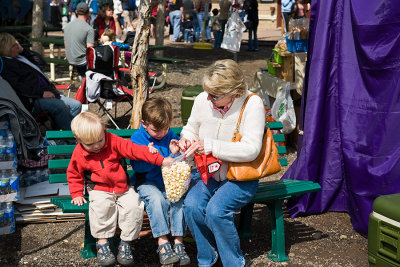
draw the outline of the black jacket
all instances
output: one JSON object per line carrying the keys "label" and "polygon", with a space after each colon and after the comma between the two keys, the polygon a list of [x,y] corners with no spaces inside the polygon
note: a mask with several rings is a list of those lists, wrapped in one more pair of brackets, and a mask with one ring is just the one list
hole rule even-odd
{"label": "black jacket", "polygon": [[[50,91],[58,98],[60,98],[60,93],[48,79],[45,75],[23,62],[15,58],[3,57],[4,66],[1,75],[11,86],[15,90],[21,101],[28,110],[32,111],[34,99],[42,98],[44,91]],[[29,60],[36,65],[40,64],[42,59],[36,54],[25,50],[21,55],[26,57]],[[40,76],[42,81],[40,83]]]}

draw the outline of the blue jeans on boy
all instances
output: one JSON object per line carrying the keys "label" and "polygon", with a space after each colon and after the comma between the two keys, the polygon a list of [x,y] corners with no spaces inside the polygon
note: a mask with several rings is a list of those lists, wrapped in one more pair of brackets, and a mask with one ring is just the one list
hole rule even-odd
{"label": "blue jeans on boy", "polygon": [[218,258],[218,252],[224,266],[235,267],[245,265],[245,260],[240,248],[240,241],[234,221],[234,213],[251,201],[255,194],[258,188],[258,180],[246,182],[235,182],[227,180],[219,182],[210,177],[206,186],[197,173],[193,175],[190,187],[184,202],[184,213],[187,224],[196,241],[198,265],[204,267],[214,265]]}
{"label": "blue jeans on boy", "polygon": [[82,104],[78,101],[74,99],[66,97],[61,94],[60,99],[54,98],[42,98],[35,100],[34,105],[32,112],[35,115],[40,113],[44,111],[48,111],[59,129],[66,130],[71,130],[70,125],[73,118],[81,112]]}
{"label": "blue jeans on boy", "polygon": [[184,32],[184,41],[187,42],[192,42],[193,38],[192,37],[192,30],[190,29],[185,29]]}
{"label": "blue jeans on boy", "polygon": [[223,38],[222,32],[221,30],[219,31],[213,31],[214,38],[214,42],[213,46],[214,48],[218,48],[221,47],[222,42]]}
{"label": "blue jeans on boy", "polygon": [[163,192],[153,183],[146,182],[137,187],[138,194],[145,205],[145,209],[149,218],[153,236],[155,238],[171,233],[172,236],[185,236],[186,232],[186,227],[183,212],[183,197],[178,202],[172,203],[167,199],[165,191]]}

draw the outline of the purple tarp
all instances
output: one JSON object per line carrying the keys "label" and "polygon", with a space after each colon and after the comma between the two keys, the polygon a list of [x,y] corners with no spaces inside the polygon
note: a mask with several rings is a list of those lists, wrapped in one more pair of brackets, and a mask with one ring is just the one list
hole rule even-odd
{"label": "purple tarp", "polygon": [[349,213],[355,230],[364,235],[368,233],[368,218],[374,199],[381,195],[400,193],[400,11],[400,4],[398,0],[376,0],[372,1],[358,0],[313,0],[310,23],[310,39],[301,111],[300,128],[305,134],[299,137],[298,158],[281,179],[311,180],[319,183],[323,189],[319,192],[292,199],[287,203],[292,216],[320,213],[328,211],[345,211]]}

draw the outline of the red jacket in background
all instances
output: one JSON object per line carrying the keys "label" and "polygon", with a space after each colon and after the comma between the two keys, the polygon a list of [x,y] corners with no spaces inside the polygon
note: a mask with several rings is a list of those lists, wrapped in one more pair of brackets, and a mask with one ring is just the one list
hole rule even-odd
{"label": "red jacket in background", "polygon": [[125,171],[118,160],[124,158],[135,160],[142,160],[157,165],[161,165],[164,158],[158,153],[154,154],[150,153],[147,146],[134,144],[128,139],[126,140],[113,134],[106,132],[105,136],[106,140],[105,145],[99,153],[93,153],[87,152],[79,143],[75,148],[72,155],[70,163],[67,170],[67,177],[70,193],[73,198],[83,196],[84,182],[84,171],[91,171],[91,181],[96,184],[93,189],[113,193],[125,193],[129,188]]}

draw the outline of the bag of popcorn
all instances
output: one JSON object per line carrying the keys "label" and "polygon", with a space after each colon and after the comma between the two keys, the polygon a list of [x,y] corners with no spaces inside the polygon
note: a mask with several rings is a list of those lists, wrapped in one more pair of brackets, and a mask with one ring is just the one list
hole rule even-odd
{"label": "bag of popcorn", "polygon": [[191,168],[187,161],[183,160],[183,157],[177,157],[174,162],[171,166],[167,166],[162,168],[162,174],[166,192],[167,197],[170,201],[174,203],[180,200],[180,199],[187,191],[189,187],[191,174]]}

